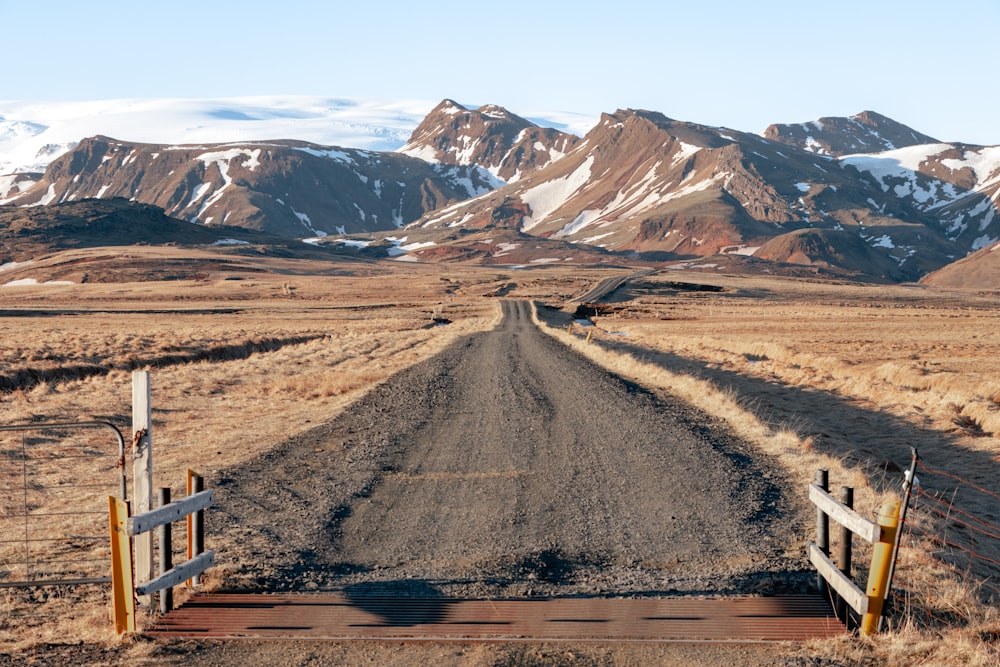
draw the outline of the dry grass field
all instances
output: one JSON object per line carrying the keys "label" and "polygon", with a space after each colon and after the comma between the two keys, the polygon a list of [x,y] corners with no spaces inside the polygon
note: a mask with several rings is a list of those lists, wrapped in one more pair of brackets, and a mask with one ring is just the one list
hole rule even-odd
{"label": "dry grass field", "polygon": [[[969,515],[978,532],[970,536],[932,511],[937,506],[918,498],[908,520],[896,580],[898,607],[892,640],[841,646],[846,657],[879,656],[888,664],[996,664],[1000,621],[995,606],[1000,590],[1000,504],[997,472],[1000,468],[1000,312],[996,295],[953,293],[916,286],[883,287],[772,279],[658,275],[618,290],[595,318],[596,328],[574,326],[571,334],[563,328],[570,319],[539,310],[548,331],[605,366],[648,387],[679,394],[721,418],[779,462],[805,503],[806,486],[819,468],[829,469],[833,493],[842,485],[856,488],[855,508],[874,519],[882,501],[898,495],[915,447],[923,465],[917,471],[923,493],[942,498],[957,520]],[[721,292],[693,290],[695,283],[724,288]],[[811,524],[803,526],[803,543],[815,535]],[[871,554],[856,547],[856,561]]]}
{"label": "dry grass field", "polygon": [[[307,275],[308,270],[206,276],[199,280],[0,288],[0,402],[3,424],[103,419],[130,429],[131,370],[152,371],[155,481],[180,496],[186,467],[211,475],[335,416],[367,389],[401,369],[435,354],[460,336],[494,327],[499,313],[493,294],[540,301],[539,316],[549,331],[601,363],[653,390],[677,393],[724,420],[782,467],[792,488],[802,490],[802,543],[787,546],[799,554],[813,533],[804,493],[817,468],[829,468],[832,486],[855,486],[859,511],[870,516],[884,498],[897,493],[914,446],[930,468],[949,472],[995,492],[1000,450],[1000,317],[994,295],[963,294],[910,286],[892,287],[662,272],[637,279],[612,294],[588,344],[584,327],[567,334],[571,298],[614,272],[541,268],[523,271],[400,264],[359,268],[341,275]],[[998,576],[985,560],[961,565],[932,538],[941,532],[931,518],[915,514],[914,525],[925,524],[906,539],[898,576],[901,595],[890,634],[877,641],[850,640],[780,650],[786,655],[828,655],[850,664],[996,664],[1000,619],[974,588],[980,577]],[[97,586],[0,590],[0,653],[74,640],[114,646],[107,601]],[[224,584],[227,559],[249,558],[232,539],[210,535],[210,546],[220,552],[220,565],[207,579],[209,587]],[[955,506],[997,524],[1000,505],[989,497],[953,497]],[[143,662],[154,649],[141,642],[124,649],[130,660]],[[697,291],[677,283],[710,283],[723,291]],[[924,489],[945,485],[939,475],[925,474]],[[998,560],[997,541],[983,543],[984,554]]]}

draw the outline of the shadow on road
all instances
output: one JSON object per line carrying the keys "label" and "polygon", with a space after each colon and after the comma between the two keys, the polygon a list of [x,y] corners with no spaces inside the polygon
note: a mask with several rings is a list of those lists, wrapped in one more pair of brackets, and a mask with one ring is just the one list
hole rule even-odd
{"label": "shadow on road", "polygon": [[359,583],[346,586],[342,591],[352,605],[379,618],[381,623],[367,625],[364,627],[408,627],[417,625],[443,623],[447,618],[450,606],[456,604],[458,600],[445,598],[437,587],[429,582],[421,580],[407,581],[376,581]]}

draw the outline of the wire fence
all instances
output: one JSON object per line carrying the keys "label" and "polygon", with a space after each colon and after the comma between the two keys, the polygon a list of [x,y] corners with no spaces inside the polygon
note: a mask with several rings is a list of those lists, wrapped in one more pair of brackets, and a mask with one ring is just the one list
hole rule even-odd
{"label": "wire fence", "polygon": [[[909,514],[903,526],[902,548],[926,552],[939,562],[944,564],[978,594],[980,601],[996,605],[1000,600],[1000,493],[956,474],[929,466],[924,461],[917,461],[918,482],[914,484]],[[964,611],[955,605],[924,603],[910,606],[910,611],[917,611],[926,625],[947,626],[969,620],[963,617]],[[900,583],[903,588],[920,589],[919,579],[927,573],[911,572]]]}
{"label": "wire fence", "polygon": [[106,422],[41,423],[0,427],[0,588],[79,583],[101,583],[108,581],[109,559],[106,499],[108,495],[120,495],[125,492],[123,439],[117,428]]}

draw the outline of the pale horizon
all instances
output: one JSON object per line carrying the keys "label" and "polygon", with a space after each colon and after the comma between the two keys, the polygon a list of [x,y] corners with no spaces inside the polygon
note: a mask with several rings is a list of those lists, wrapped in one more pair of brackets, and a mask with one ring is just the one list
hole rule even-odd
{"label": "pale horizon", "polygon": [[873,110],[942,141],[1000,145],[1000,126],[996,121],[997,92],[986,76],[999,51],[991,32],[1000,21],[1000,6],[984,0],[961,4],[962,11],[926,1],[869,3],[851,0],[829,7],[778,0],[750,5],[734,2],[687,4],[636,2],[617,3],[614,8],[514,1],[501,6],[447,1],[425,6],[406,3],[222,2],[206,4],[184,0],[162,5],[107,0],[86,4],[54,1],[43,13],[23,2],[0,5],[6,55],[17,62],[16,75],[6,77],[0,99],[23,102],[135,99],[212,99],[255,96],[309,96],[357,99],[441,101],[447,97],[467,106],[495,103],[526,117],[538,109],[596,117],[620,108],[648,109],[681,120],[760,134],[771,123],[797,123]]}

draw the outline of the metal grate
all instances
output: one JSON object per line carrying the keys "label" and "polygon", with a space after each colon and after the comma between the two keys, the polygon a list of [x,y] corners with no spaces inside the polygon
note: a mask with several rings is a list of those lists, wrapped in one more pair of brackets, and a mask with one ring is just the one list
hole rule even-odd
{"label": "metal grate", "polygon": [[829,603],[817,596],[640,599],[566,598],[531,600],[461,600],[442,598],[419,598],[349,597],[337,594],[268,595],[248,594],[195,594],[187,603],[161,618],[146,634],[157,636],[206,638],[373,639],[406,640],[505,641],[529,639],[595,641],[669,641],[706,640],[746,642],[800,640],[844,634],[847,628],[834,617]]}

